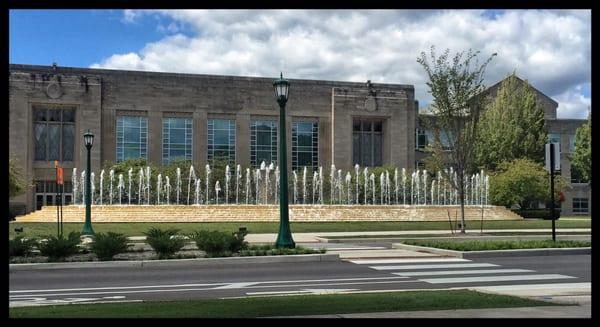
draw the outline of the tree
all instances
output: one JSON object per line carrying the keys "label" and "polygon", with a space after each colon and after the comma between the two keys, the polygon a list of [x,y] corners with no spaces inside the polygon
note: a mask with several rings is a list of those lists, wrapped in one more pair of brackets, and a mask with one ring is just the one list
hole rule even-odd
{"label": "tree", "polygon": [[571,162],[573,166],[577,169],[585,180],[591,185],[591,110],[588,118],[588,122],[584,124],[576,130],[575,145],[575,150],[572,156]]}
{"label": "tree", "polygon": [[[499,171],[491,176],[490,181],[490,199],[493,204],[509,207],[517,206],[521,209],[528,209],[533,208],[534,204],[540,203],[546,203],[550,197],[550,177],[548,171],[540,164],[528,159],[516,159],[516,160],[504,162],[498,166]],[[558,201],[560,191],[567,186],[560,176],[555,176],[555,194],[554,198]]]}
{"label": "tree", "polygon": [[496,170],[499,163],[520,158],[526,158],[539,163],[543,163],[544,157],[544,145],[547,140],[543,108],[537,99],[536,93],[528,83],[520,81],[514,73],[504,80],[498,90],[496,98],[486,108],[481,117],[478,128],[478,139],[475,145],[476,164],[481,168],[490,171]]}
{"label": "tree", "polygon": [[18,164],[17,160],[15,158],[9,157],[9,199],[25,192],[28,184],[24,178],[22,171]]}
{"label": "tree", "polygon": [[[429,80],[426,84],[429,88],[428,92],[432,94],[433,100],[431,107],[434,118],[430,120],[430,128],[434,134],[434,139],[431,145],[431,154],[439,162],[443,162],[452,166],[456,172],[456,180],[450,176],[446,169],[441,171],[445,179],[451,182],[452,187],[458,191],[461,207],[461,232],[465,233],[464,209],[465,191],[465,175],[475,170],[474,161],[474,144],[477,138],[477,125],[479,118],[479,113],[485,99],[479,96],[485,88],[483,83],[485,68],[496,54],[491,55],[483,64],[478,65],[477,53],[470,50],[466,53],[460,52],[455,55],[451,63],[448,62],[449,48],[436,59],[435,47],[431,46],[431,65],[424,51],[417,60],[423,67],[427,73]],[[475,59],[475,68],[470,67]]]}

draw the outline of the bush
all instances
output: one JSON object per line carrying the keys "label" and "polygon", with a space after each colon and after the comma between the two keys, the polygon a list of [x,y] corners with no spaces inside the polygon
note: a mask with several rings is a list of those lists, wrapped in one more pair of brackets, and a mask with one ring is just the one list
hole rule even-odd
{"label": "bush", "polygon": [[292,249],[284,248],[274,248],[273,245],[261,245],[259,246],[250,246],[247,250],[243,250],[240,252],[240,256],[256,256],[279,255],[287,255],[310,254],[319,254],[327,252],[325,249],[314,250],[309,248],[297,247]]}
{"label": "bush", "polygon": [[248,244],[244,240],[245,235],[247,234],[246,231],[240,231],[229,234],[225,232],[217,231],[209,231],[201,230],[189,235],[194,240],[198,248],[199,249],[206,252],[208,257],[225,256],[229,256],[242,250],[247,248]]}
{"label": "bush", "polygon": [[74,231],[70,233],[66,239],[62,234],[58,237],[49,235],[46,241],[39,244],[39,249],[42,255],[49,257],[49,261],[59,261],[70,255],[79,253],[80,234]]}
{"label": "bush", "polygon": [[9,241],[9,257],[18,256],[29,256],[32,251],[34,246],[38,244],[36,239],[25,239],[24,236],[20,235]]}
{"label": "bush", "polygon": [[101,233],[96,234],[93,242],[90,247],[90,250],[97,255],[99,260],[104,261],[108,260],[112,260],[113,256],[127,251],[128,247],[128,242],[126,236],[118,233],[108,232],[107,234]]}
{"label": "bush", "polygon": [[159,259],[169,258],[182,249],[185,245],[186,241],[178,234],[179,230],[177,229],[173,229],[163,230],[155,228],[150,228],[147,233],[143,233],[147,236],[146,241],[154,250],[157,254]]}
{"label": "bush", "polygon": [[[535,218],[547,220],[551,220],[550,213],[550,209],[529,209],[525,210],[514,210],[515,212],[516,213],[524,218]],[[555,219],[559,219],[560,217],[561,210],[557,208],[555,208],[555,216],[554,214]]]}

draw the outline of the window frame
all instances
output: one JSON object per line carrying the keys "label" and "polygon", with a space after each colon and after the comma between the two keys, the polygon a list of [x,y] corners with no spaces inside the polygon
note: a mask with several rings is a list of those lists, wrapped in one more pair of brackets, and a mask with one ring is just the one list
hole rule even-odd
{"label": "window frame", "polygon": [[[358,164],[364,167],[379,167],[384,165],[383,159],[384,155],[384,131],[385,119],[381,118],[372,118],[354,117],[352,123],[352,155],[353,165]],[[370,140],[370,149],[369,158],[370,164],[363,162],[363,144],[366,137]],[[376,166],[375,145],[375,137],[376,135],[380,136],[380,158],[378,158],[381,164]],[[358,163],[354,156],[355,148],[354,139],[355,135],[358,135],[358,144],[359,148],[358,153]],[[369,131],[363,130],[364,123],[369,123],[370,129]],[[381,124],[381,131],[375,131],[376,122]],[[359,122],[360,130],[356,131],[355,129],[355,125],[357,121]]]}
{"label": "window frame", "polygon": [[[33,157],[35,162],[50,162],[54,161],[65,162],[74,162],[76,157],[76,143],[77,111],[77,107],[72,105],[35,104],[31,106],[32,112],[32,120],[33,122],[32,135],[34,151]],[[38,142],[36,138],[36,125],[43,125],[45,134],[44,145],[44,159],[38,159],[37,154],[37,146]],[[66,125],[73,128],[71,156],[71,160],[65,160],[64,133]],[[50,126],[58,127],[58,142],[54,142],[58,147],[58,158],[50,159]],[[60,111],[58,121],[49,121],[50,112],[55,112]],[[64,117],[65,111],[71,111],[73,114],[73,121],[66,122]],[[45,111],[45,120],[38,120],[36,113],[41,111]]]}

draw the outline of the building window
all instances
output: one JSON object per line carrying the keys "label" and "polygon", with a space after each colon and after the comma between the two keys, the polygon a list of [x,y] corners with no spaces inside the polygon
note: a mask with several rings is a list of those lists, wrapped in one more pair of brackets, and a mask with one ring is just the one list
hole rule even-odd
{"label": "building window", "polygon": [[551,143],[557,143],[558,145],[558,149],[560,152],[561,146],[560,147],[561,142],[561,139],[560,134],[552,133],[550,134],[548,134],[548,142]]}
{"label": "building window", "polygon": [[58,108],[33,107],[34,125],[34,137],[35,141],[34,156],[34,160],[39,161],[74,161],[74,155],[75,116],[75,108],[62,109]]}
{"label": "building window", "polygon": [[[36,203],[36,210],[40,209],[45,205],[59,205],[61,200],[57,193],[58,187],[55,180],[51,181],[35,181]],[[72,183],[69,181],[64,181],[64,184],[61,188],[63,204],[68,205],[72,203]]]}
{"label": "building window", "polygon": [[575,151],[575,135],[569,135],[569,141],[570,139],[569,148],[569,152],[572,153]]}
{"label": "building window", "polygon": [[116,150],[117,152],[117,163],[128,159],[147,158],[147,117],[125,116],[117,116]]}
{"label": "building window", "polygon": [[353,158],[354,164],[358,164],[362,166],[382,166],[382,154],[383,150],[382,137],[383,134],[382,129],[383,122],[380,120],[361,120],[355,119],[353,122]]}
{"label": "building window", "polygon": [[417,129],[416,132],[416,146],[417,150],[422,150],[426,148],[428,146],[429,142],[429,138],[431,137],[431,133],[423,129]]}
{"label": "building window", "polygon": [[573,198],[573,213],[589,213],[588,200],[588,198]]}
{"label": "building window", "polygon": [[292,170],[298,170],[303,167],[305,167],[315,170],[318,166],[318,122],[293,122],[292,127]]}
{"label": "building window", "polygon": [[167,165],[176,160],[192,160],[192,118],[163,118],[163,155],[162,153],[163,160],[163,165]]}
{"label": "building window", "polygon": [[254,168],[258,168],[263,160],[268,166],[272,161],[275,166],[276,165],[277,159],[277,125],[276,121],[253,121],[251,124],[251,163]]}
{"label": "building window", "polygon": [[231,165],[235,165],[235,149],[236,127],[235,120],[228,120],[210,119],[208,122],[208,159],[211,163],[215,160],[225,160]]}

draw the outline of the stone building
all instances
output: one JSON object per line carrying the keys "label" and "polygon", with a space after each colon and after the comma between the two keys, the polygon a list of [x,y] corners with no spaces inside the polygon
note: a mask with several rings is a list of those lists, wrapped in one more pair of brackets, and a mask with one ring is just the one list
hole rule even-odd
{"label": "stone building", "polygon": [[[176,159],[189,159],[197,166],[221,158],[232,164],[257,167],[262,161],[277,162],[278,118],[279,109],[274,94],[272,83],[277,76],[266,78],[149,72],[10,64],[9,72],[9,153],[18,160],[27,178],[33,184],[26,193],[9,200],[19,213],[31,212],[42,206],[56,204],[54,160],[58,161],[64,169],[65,188],[64,203],[72,203],[71,175],[74,167],[81,173],[86,167],[86,150],[83,144],[83,133],[89,129],[95,136],[91,157],[92,171],[98,172],[103,165],[131,158],[144,158],[156,165],[167,164]],[[289,171],[305,166],[313,168],[335,164],[338,169],[349,170],[357,163],[362,167],[388,165],[413,169],[419,162],[426,132],[418,128],[418,106],[412,85],[365,83],[291,79],[289,100],[286,106],[287,158]],[[560,137],[563,162],[561,174],[570,181],[571,175],[567,149],[571,149],[575,131],[585,120],[556,120],[556,102],[545,96],[550,137]],[[563,205],[563,212],[570,214],[574,205],[584,214],[590,207],[587,184],[576,185]]]}
{"label": "stone building", "polygon": [[[83,133],[89,129],[96,135],[90,158],[92,170],[97,172],[104,163],[142,157],[154,164],[166,164],[175,159],[191,159],[196,166],[220,158],[236,164],[258,166],[262,160],[277,162],[277,136],[279,108],[275,99],[272,83],[276,77],[263,78],[165,73],[22,65],[9,65],[9,85],[10,155],[14,156],[24,169],[26,177],[35,184],[23,195],[11,199],[11,204],[21,206],[20,211],[29,212],[44,205],[55,204],[55,159],[65,170],[65,203],[72,202],[71,174],[74,167],[81,173],[86,167],[86,150],[83,144]],[[415,126],[417,109],[412,85],[357,83],[292,79],[286,111],[287,152],[289,169],[327,167],[334,163],[340,169],[349,170],[357,163],[363,166],[378,166],[386,164],[410,168],[414,163]]]}

